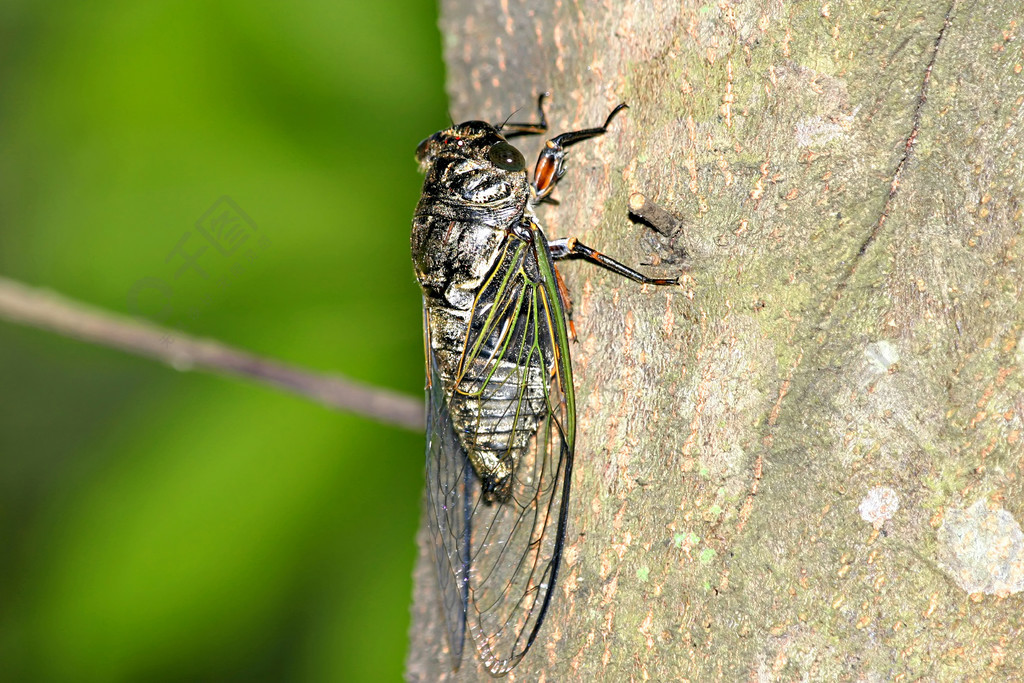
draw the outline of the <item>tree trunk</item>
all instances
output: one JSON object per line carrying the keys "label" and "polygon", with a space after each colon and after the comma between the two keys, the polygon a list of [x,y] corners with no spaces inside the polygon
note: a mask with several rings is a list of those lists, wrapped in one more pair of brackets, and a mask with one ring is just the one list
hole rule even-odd
{"label": "tree trunk", "polygon": [[[629,264],[656,263],[647,271],[675,275],[685,250],[688,269],[679,288],[645,289],[580,262],[562,269],[575,301],[578,439],[567,545],[552,608],[532,650],[512,674],[516,680],[938,680],[1023,677],[1024,569],[1022,446],[1024,439],[1024,308],[1021,291],[1024,82],[1020,3],[748,2],[689,3],[508,0],[483,12],[472,0],[445,0],[441,20],[454,120],[526,118],[536,93],[548,89],[553,133],[597,125],[620,100],[631,105],[602,138],[573,148],[568,173],[556,193],[562,204],[539,210],[548,236],[572,236]],[[460,672],[451,674],[427,535],[421,530],[408,675],[411,680],[487,680],[468,641]],[[685,221],[687,237],[672,244],[627,221],[627,197],[638,190]]]}

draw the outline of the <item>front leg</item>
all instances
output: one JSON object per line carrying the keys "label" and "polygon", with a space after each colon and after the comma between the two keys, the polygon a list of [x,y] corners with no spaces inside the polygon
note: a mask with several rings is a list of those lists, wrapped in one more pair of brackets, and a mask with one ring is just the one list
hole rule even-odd
{"label": "front leg", "polygon": [[563,133],[546,142],[544,148],[540,154],[535,168],[533,185],[536,202],[540,202],[549,196],[558,180],[564,175],[564,162],[566,154],[566,148],[581,141],[607,133],[607,128],[616,114],[628,106],[624,104],[618,104],[611,112],[601,127]]}

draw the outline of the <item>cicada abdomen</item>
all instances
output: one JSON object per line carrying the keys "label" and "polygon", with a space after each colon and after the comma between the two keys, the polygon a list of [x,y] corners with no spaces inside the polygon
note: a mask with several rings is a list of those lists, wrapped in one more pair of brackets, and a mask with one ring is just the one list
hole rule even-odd
{"label": "cicada abdomen", "polygon": [[678,280],[649,278],[569,238],[548,242],[535,216],[533,207],[549,195],[562,174],[566,147],[605,132],[619,105],[601,127],[562,134],[546,142],[530,183],[522,155],[505,137],[547,130],[542,108],[540,123],[496,126],[480,121],[465,122],[434,134],[420,144],[416,157],[427,176],[413,222],[412,251],[415,272],[423,291],[427,389],[427,489],[437,568],[455,666],[460,663],[465,631],[470,630],[482,662],[492,674],[501,675],[516,665],[534,642],[553,595],[565,534],[575,439],[575,405],[564,299],[553,260],[574,257],[585,258],[639,282],[674,285]]}

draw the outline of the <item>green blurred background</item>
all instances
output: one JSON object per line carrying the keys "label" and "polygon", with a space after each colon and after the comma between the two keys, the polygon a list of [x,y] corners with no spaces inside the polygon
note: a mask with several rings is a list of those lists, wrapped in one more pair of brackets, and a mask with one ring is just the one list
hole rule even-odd
{"label": "green blurred background", "polygon": [[[4,0],[0,16],[0,274],[126,314],[153,303],[129,301],[134,283],[153,277],[173,286],[166,323],[275,358],[421,396],[423,380],[419,301],[409,259],[409,222],[421,185],[412,156],[419,139],[448,123],[435,4],[421,0],[260,4],[236,1],[50,3]],[[119,352],[0,322],[0,681],[342,681],[399,679],[403,668],[422,481],[423,435],[373,424],[249,382],[177,371]],[[253,220],[263,240],[244,265],[209,248],[196,259],[207,277],[186,269],[174,248],[199,249],[196,221],[225,194]]]}

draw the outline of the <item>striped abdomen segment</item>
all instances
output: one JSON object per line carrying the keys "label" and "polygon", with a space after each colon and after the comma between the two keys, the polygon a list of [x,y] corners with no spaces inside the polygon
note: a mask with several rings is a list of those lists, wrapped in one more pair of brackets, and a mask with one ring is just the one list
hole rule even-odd
{"label": "striped abdomen segment", "polygon": [[453,422],[466,449],[467,456],[480,480],[485,503],[509,501],[514,475],[522,479],[530,474],[517,471],[543,416],[547,411],[543,379],[547,373],[542,371],[538,355],[522,366],[503,359],[485,368],[487,374],[478,374],[473,367],[465,374],[449,401]]}

